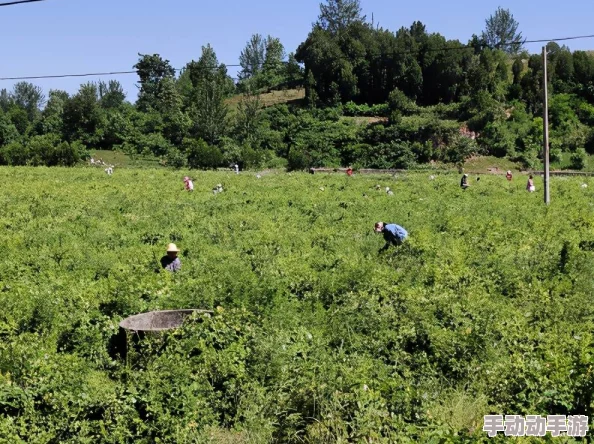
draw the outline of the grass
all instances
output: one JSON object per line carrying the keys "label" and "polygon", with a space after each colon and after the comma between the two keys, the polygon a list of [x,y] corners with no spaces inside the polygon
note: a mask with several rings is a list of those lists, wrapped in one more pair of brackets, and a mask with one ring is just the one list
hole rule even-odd
{"label": "grass", "polygon": [[100,159],[105,163],[109,165],[114,165],[115,168],[155,168],[160,167],[159,159],[149,156],[143,156],[139,155],[131,156],[119,151],[95,150],[91,152],[91,156],[96,160]]}
{"label": "grass", "polygon": [[[286,90],[272,91],[268,93],[264,93],[259,95],[262,107],[267,107],[279,104],[297,104],[301,103],[305,97],[305,89],[290,89]],[[235,111],[242,98],[242,95],[237,95],[230,98],[226,101],[231,111]]]}
{"label": "grass", "polygon": [[[571,157],[572,153],[563,152],[561,161],[557,162],[551,162],[550,166],[551,170],[571,170]],[[583,171],[589,172],[590,171],[594,171],[594,155],[588,155],[588,159],[586,165]],[[544,169],[544,164],[540,167]]]}
{"label": "grass", "polygon": [[373,123],[382,122],[386,122],[388,118],[382,117],[363,117],[341,116],[340,119],[344,121],[348,121],[353,122],[359,125],[368,125]]}
{"label": "grass", "polygon": [[476,156],[467,160],[464,165],[464,171],[471,173],[481,173],[485,174],[489,173],[496,174],[505,174],[506,170],[518,171],[521,169],[520,165],[507,159],[494,157],[495,156]]}

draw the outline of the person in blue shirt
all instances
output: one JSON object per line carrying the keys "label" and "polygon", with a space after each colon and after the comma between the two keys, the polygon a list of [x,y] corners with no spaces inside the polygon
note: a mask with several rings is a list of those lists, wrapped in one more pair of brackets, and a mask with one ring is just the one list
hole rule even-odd
{"label": "person in blue shirt", "polygon": [[379,251],[380,252],[387,250],[391,244],[396,246],[400,246],[408,237],[408,232],[402,227],[398,225],[394,224],[385,224],[382,222],[377,222],[375,225],[375,233],[382,233],[386,243]]}
{"label": "person in blue shirt", "polygon": [[175,244],[169,243],[167,250],[167,255],[162,257],[160,261],[162,268],[171,272],[176,272],[181,270],[181,260],[177,257],[179,250]]}

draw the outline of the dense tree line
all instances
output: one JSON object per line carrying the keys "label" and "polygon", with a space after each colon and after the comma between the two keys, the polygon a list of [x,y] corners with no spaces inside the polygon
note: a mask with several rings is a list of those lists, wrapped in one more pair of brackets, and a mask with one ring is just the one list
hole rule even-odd
{"label": "dense tree line", "polygon": [[[83,84],[75,95],[53,89],[46,98],[39,88],[25,81],[15,85],[12,91],[0,91],[0,164],[73,165],[94,149],[121,150],[127,153],[155,155],[172,167],[210,168],[238,162],[244,167],[285,166],[296,169],[317,166],[407,167],[431,161],[460,162],[472,154],[489,154],[512,159],[530,167],[538,165],[541,148],[543,70],[541,54],[531,55],[524,50],[519,25],[509,10],[500,9],[485,21],[485,29],[465,43],[429,32],[420,21],[394,32],[379,27],[362,15],[359,0],[327,0],[305,41],[288,56],[279,38],[254,33],[239,56],[241,67],[238,82],[234,82],[210,45],[203,46],[201,56],[178,72],[161,55],[140,55],[135,67],[139,78],[139,96],[134,104],[128,102],[118,81]],[[577,51],[549,43],[549,73],[552,160],[560,160],[563,151],[572,153],[575,166],[582,166],[586,152],[594,153],[594,56],[591,52]],[[264,106],[260,93],[302,87],[306,98],[298,103]]]}

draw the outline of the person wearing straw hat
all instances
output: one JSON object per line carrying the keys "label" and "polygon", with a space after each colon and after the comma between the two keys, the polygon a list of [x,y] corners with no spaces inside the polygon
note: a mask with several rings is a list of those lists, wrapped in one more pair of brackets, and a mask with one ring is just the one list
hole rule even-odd
{"label": "person wearing straw hat", "polygon": [[377,233],[382,233],[386,243],[379,251],[380,252],[387,250],[391,244],[398,246],[402,245],[404,241],[408,238],[408,232],[402,227],[398,225],[394,224],[385,224],[382,222],[378,222],[375,224],[374,231]]}
{"label": "person wearing straw hat", "polygon": [[174,272],[181,270],[181,262],[177,255],[180,251],[174,243],[170,243],[167,248],[167,254],[161,258],[160,262],[162,267],[163,268],[169,271]]}
{"label": "person wearing straw hat", "polygon": [[462,177],[460,184],[461,188],[465,190],[466,189],[471,185],[468,182],[468,174],[464,174]]}

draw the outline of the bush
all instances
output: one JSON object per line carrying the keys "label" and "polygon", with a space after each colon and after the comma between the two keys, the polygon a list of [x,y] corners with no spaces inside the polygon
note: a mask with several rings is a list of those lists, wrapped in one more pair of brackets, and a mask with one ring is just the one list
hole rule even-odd
{"label": "bush", "polygon": [[263,157],[262,152],[255,150],[249,145],[243,145],[241,152],[241,158],[239,162],[242,169],[258,168],[262,163]]}
{"label": "bush", "polygon": [[0,148],[0,165],[17,166],[21,166],[26,165],[29,157],[27,149],[22,143],[16,142],[12,142],[1,147]]}
{"label": "bush", "polygon": [[410,99],[406,95],[406,94],[397,88],[396,88],[389,94],[388,107],[387,107],[390,112],[398,111],[404,115],[408,115],[413,112],[416,108],[416,104]]}
{"label": "bush", "polygon": [[166,157],[166,161],[168,166],[173,167],[171,168],[179,169],[185,166],[186,162],[186,158],[182,152],[178,148],[171,147]]}
{"label": "bush", "polygon": [[550,162],[558,163],[562,162],[562,150],[558,148],[554,148],[549,150],[549,156]]}
{"label": "bush", "polygon": [[359,117],[384,117],[388,116],[390,110],[388,104],[378,104],[370,106],[366,104],[357,104],[351,101],[343,105],[342,109],[345,116]]}
{"label": "bush", "polygon": [[578,148],[571,156],[570,160],[570,164],[572,169],[582,170],[586,168],[587,164],[587,158],[588,160],[587,154],[584,148]]}
{"label": "bush", "polygon": [[223,165],[223,155],[218,147],[210,146],[202,139],[197,140],[191,139],[184,139],[183,143],[187,157],[187,163],[190,169],[213,169]]}
{"label": "bush", "polygon": [[55,134],[48,134],[41,136],[34,136],[25,144],[15,142],[0,148],[0,164],[4,165],[19,166],[27,165],[34,166],[73,166],[83,158],[88,158],[88,153],[82,144],[76,141],[71,143],[61,141],[59,136]]}
{"label": "bush", "polygon": [[295,146],[290,149],[288,157],[288,169],[291,171],[304,170],[310,166],[310,160],[302,148],[298,146]]}

